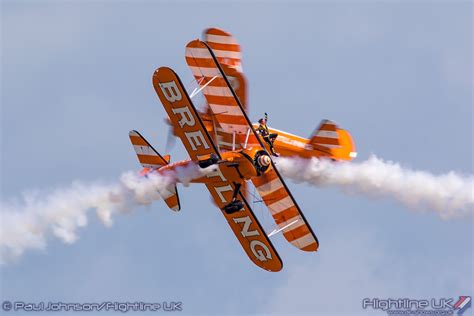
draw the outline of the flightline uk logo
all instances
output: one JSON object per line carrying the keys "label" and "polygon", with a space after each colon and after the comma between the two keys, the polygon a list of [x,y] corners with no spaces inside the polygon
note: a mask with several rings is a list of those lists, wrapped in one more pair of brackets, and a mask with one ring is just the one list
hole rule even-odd
{"label": "flightline uk logo", "polygon": [[465,311],[471,307],[471,296],[460,296],[457,300],[450,298],[438,298],[440,299],[433,298],[429,300],[427,299],[412,299],[404,298],[394,299],[364,298],[362,301],[362,308],[365,310],[369,309],[386,311],[389,316],[402,315],[434,315],[438,316],[447,315],[463,315]]}
{"label": "flightline uk logo", "polygon": [[455,310],[458,310],[458,315],[462,315],[466,309],[467,310],[471,305],[471,297],[469,296],[460,296],[459,299],[454,305]]}

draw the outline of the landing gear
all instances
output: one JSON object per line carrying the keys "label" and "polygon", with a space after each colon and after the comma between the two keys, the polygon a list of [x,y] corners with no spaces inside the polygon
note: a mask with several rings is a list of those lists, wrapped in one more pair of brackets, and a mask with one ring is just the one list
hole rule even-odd
{"label": "landing gear", "polygon": [[212,165],[217,164],[219,160],[218,156],[213,153],[210,156],[210,158],[203,160],[198,163],[201,168],[206,168]]}
{"label": "landing gear", "polygon": [[240,200],[236,199],[239,193],[241,188],[241,184],[239,183],[234,183],[235,187],[232,200],[228,205],[224,206],[223,211],[227,214],[232,214],[239,211],[244,208],[244,203]]}
{"label": "landing gear", "polygon": [[244,208],[244,205],[242,201],[236,199],[224,207],[224,212],[229,215],[239,211]]}

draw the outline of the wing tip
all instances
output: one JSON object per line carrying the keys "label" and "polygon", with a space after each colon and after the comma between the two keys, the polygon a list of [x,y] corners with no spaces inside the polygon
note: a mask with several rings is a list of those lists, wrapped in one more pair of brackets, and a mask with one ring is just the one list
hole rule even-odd
{"label": "wing tip", "polygon": [[203,32],[204,37],[207,34],[215,35],[228,36],[232,36],[232,34],[228,32],[227,32],[222,29],[215,27],[208,27],[210,28],[206,28]]}
{"label": "wing tip", "polygon": [[319,243],[315,242],[303,248],[300,248],[301,250],[309,252],[317,252],[319,248]]}

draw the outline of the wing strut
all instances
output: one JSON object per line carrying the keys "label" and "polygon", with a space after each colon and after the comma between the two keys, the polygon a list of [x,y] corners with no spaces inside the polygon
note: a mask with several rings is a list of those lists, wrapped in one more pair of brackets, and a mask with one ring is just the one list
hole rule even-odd
{"label": "wing strut", "polygon": [[[219,76],[216,75],[205,84],[198,89],[199,88],[195,88],[193,92],[191,93],[190,97],[191,99],[201,91],[207,86],[214,80]],[[200,79],[200,81],[199,83],[198,81],[199,86],[202,79]],[[203,77],[202,78],[206,78],[204,77]]]}
{"label": "wing strut", "polygon": [[215,143],[219,152],[221,151],[219,143],[219,141],[218,137],[216,124],[215,119],[213,115],[211,115],[211,117],[213,125],[214,135],[215,139]]}
{"label": "wing strut", "polygon": [[236,132],[234,131],[232,135],[233,135],[232,150],[235,151],[236,139]]}
{"label": "wing strut", "polygon": [[250,127],[247,132],[245,141],[244,146],[243,148],[246,149],[248,142],[251,130]]}
{"label": "wing strut", "polygon": [[297,222],[299,221],[297,220],[299,219],[295,220],[281,228],[273,230],[272,232],[268,234],[268,237],[270,237],[276,234],[292,225],[296,223]]}

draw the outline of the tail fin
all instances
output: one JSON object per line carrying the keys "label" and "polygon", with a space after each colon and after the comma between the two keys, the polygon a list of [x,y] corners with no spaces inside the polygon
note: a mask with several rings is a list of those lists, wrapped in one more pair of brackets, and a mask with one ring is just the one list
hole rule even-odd
{"label": "tail fin", "polygon": [[[147,172],[151,169],[157,169],[161,167],[169,164],[170,160],[170,155],[161,156],[148,142],[138,131],[133,130],[129,132],[129,136],[140,163]],[[166,189],[159,190],[159,194],[164,200],[168,207],[174,211],[180,211],[180,203],[176,185],[172,184],[165,188]]]}
{"label": "tail fin", "polygon": [[335,159],[342,160],[351,160],[356,157],[357,153],[356,152],[354,143],[349,132],[343,129],[339,128],[335,122],[328,120],[323,120],[313,134],[311,138],[310,143],[314,148],[323,152]]}

